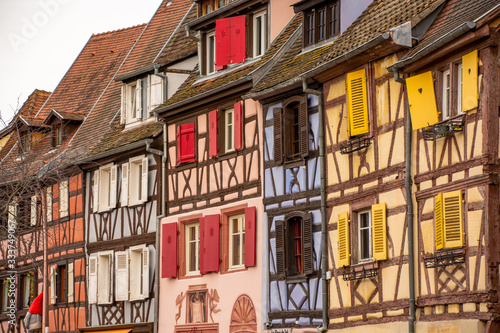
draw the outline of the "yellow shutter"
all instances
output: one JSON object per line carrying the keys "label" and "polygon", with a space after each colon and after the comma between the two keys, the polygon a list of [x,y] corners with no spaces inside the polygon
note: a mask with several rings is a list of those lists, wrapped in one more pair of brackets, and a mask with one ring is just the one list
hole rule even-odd
{"label": "yellow shutter", "polygon": [[437,109],[432,72],[429,71],[406,79],[407,92],[411,116],[412,126],[413,130],[424,128],[439,122],[439,117]]}
{"label": "yellow shutter", "polygon": [[443,195],[443,217],[444,245],[446,248],[463,246],[463,214],[462,193],[460,190],[441,194]]}
{"label": "yellow shutter", "polygon": [[367,97],[366,80],[366,73],[364,69],[347,74],[346,82],[347,86],[347,94],[349,118],[349,135],[354,136],[367,133],[369,132]]}
{"label": "yellow shutter", "polygon": [[372,205],[372,221],[373,253],[373,260],[387,260],[387,232],[386,209],[386,203],[381,203]]}
{"label": "yellow shutter", "polygon": [[478,107],[478,51],[476,50],[462,57],[462,111],[468,111]]}
{"label": "yellow shutter", "polygon": [[435,230],[436,250],[439,250],[443,248],[443,218],[442,199],[442,195],[440,192],[435,198]]}
{"label": "yellow shutter", "polygon": [[346,212],[338,215],[338,243],[339,263],[339,267],[346,266],[350,266],[350,248],[349,244],[350,240],[349,233],[349,219],[348,212]]}

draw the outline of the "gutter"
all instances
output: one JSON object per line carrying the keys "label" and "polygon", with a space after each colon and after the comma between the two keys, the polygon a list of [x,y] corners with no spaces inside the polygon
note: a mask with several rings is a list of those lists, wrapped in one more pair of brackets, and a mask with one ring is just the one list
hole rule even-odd
{"label": "gutter", "polygon": [[319,333],[327,331],[329,323],[328,312],[328,292],[327,273],[328,269],[327,236],[326,201],[326,182],[325,161],[324,128],[323,96],[322,91],[315,90],[308,88],[306,78],[302,76],[302,86],[304,93],[318,96],[319,129],[319,142],[320,176],[320,182],[321,204],[320,208],[321,214],[321,246],[322,290],[322,315],[323,321],[322,326],[318,327],[317,329]]}
{"label": "gutter", "polygon": [[[405,155],[405,186],[407,202],[407,217],[408,239],[408,254],[409,276],[409,297],[410,315],[408,319],[409,327],[409,333],[414,333],[415,331],[416,312],[415,297],[415,276],[414,239],[414,217],[413,208],[412,185],[411,171],[412,161],[411,147],[412,141],[412,129],[411,116],[408,98],[406,104],[407,111],[406,116],[407,121],[406,126]],[[392,70],[394,73],[394,81],[401,83],[404,87],[406,84],[406,80],[401,77],[397,67]]]}
{"label": "gutter", "polygon": [[410,57],[399,61],[386,69],[390,71],[396,73],[400,69],[422,58],[458,37],[469,31],[474,29],[476,26],[475,22],[468,21],[464,23],[432,43],[423,48]]}
{"label": "gutter", "polygon": [[144,139],[124,146],[113,149],[82,159],[78,161],[79,164],[83,164],[90,163],[96,160],[97,160],[127,151],[144,146],[148,146],[150,144],[155,140],[151,139]]}
{"label": "gutter", "polygon": [[159,296],[160,278],[159,274],[160,256],[160,222],[162,218],[166,216],[166,175],[167,153],[167,127],[166,122],[160,121],[157,116],[155,121],[163,124],[163,151],[150,148],[150,143],[146,142],[146,151],[158,155],[162,157],[161,172],[162,173],[161,180],[161,194],[160,198],[161,202],[161,214],[156,217],[155,249],[156,253],[155,260],[156,260],[155,267],[155,285],[154,290],[155,294],[155,309],[153,333],[158,333],[159,301]]}

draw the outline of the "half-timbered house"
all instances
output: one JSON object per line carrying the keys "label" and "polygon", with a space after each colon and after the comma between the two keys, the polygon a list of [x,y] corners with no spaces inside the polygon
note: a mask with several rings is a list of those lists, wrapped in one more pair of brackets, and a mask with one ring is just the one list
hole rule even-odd
{"label": "half-timbered house", "polygon": [[156,332],[157,314],[157,218],[162,212],[162,194],[164,190],[162,183],[162,125],[155,122],[149,112],[172,95],[196,64],[188,58],[196,49],[194,45],[184,45],[183,53],[176,58],[160,58],[181,29],[181,25],[192,11],[192,3],[184,0],[165,1],[160,2],[158,9],[147,25],[140,27],[142,33],[129,50],[126,58],[114,75],[104,98],[100,100],[75,139],[75,146],[82,144],[91,136],[102,132],[99,142],[92,146],[78,163],[85,172],[86,191],[85,208],[87,251],[87,326],[79,328],[83,332],[107,330],[118,332]]}
{"label": "half-timbered house", "polygon": [[[288,24],[293,15],[285,1],[268,2],[241,0],[232,2],[214,1],[195,1],[197,17],[186,24],[186,32],[198,42],[198,66],[171,99],[154,111],[166,125],[167,177],[166,215],[161,222],[161,243],[162,249],[160,293],[160,311],[163,315],[160,319],[159,332],[259,332],[265,327],[261,319],[262,243],[264,212],[262,204],[262,127],[265,122],[259,104],[243,97],[262,74],[297,26]],[[272,25],[272,15],[277,17]]]}
{"label": "half-timbered house", "polygon": [[412,127],[412,174],[414,182],[415,252],[416,305],[419,311],[417,330],[430,331],[437,329],[466,332],[498,332],[499,259],[498,234],[499,215],[498,158],[499,127],[498,110],[500,99],[498,87],[499,83],[498,40],[500,9],[499,1],[447,1],[437,18],[413,49],[390,69],[405,79]]}

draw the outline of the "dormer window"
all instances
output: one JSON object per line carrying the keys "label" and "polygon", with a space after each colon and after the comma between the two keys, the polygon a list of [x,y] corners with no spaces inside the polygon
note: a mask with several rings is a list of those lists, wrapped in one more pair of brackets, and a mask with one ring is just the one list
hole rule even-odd
{"label": "dormer window", "polygon": [[63,134],[63,129],[61,125],[60,125],[53,127],[52,140],[52,147],[58,147],[62,144]]}
{"label": "dormer window", "polygon": [[162,78],[156,75],[150,75],[146,77],[129,83],[122,86],[122,97],[121,120],[121,124],[126,124],[148,119],[150,115],[150,111],[163,103],[164,97],[164,83]]}
{"label": "dormer window", "polygon": [[304,20],[303,29],[303,43],[305,47],[316,44],[339,34],[340,29],[339,10],[339,5],[338,1],[334,1],[327,4],[323,3],[320,5],[315,7],[304,9],[303,13]]}
{"label": "dormer window", "polygon": [[267,49],[267,13],[264,11],[254,14],[253,17],[253,58],[258,57],[263,55]]}

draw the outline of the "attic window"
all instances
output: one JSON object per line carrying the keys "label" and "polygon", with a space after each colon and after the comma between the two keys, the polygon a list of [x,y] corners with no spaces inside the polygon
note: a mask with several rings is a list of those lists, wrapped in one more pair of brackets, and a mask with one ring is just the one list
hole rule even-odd
{"label": "attic window", "polygon": [[54,127],[52,135],[52,147],[59,147],[62,143],[63,134],[63,130],[61,125],[59,125]]}
{"label": "attic window", "polygon": [[324,4],[319,6],[306,9],[303,13],[304,22],[303,23],[303,41],[304,47],[310,46],[338,35],[340,30],[339,9],[338,1],[333,1],[335,2],[326,5]]}

